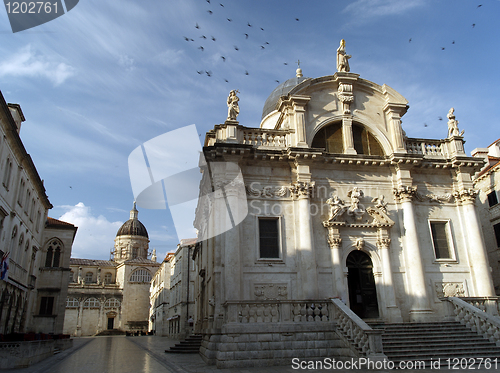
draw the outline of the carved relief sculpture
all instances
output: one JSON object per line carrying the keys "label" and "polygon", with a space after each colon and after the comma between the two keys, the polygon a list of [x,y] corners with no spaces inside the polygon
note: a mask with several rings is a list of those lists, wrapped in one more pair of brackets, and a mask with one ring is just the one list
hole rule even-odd
{"label": "carved relief sculpture", "polygon": [[304,196],[308,198],[312,196],[313,190],[315,185],[315,181],[307,182],[298,181],[290,186],[289,188],[290,192],[295,199],[296,199],[300,196]]}
{"label": "carved relief sculpture", "polygon": [[384,195],[381,195],[378,197],[373,198],[371,202],[374,203],[375,201],[375,205],[374,207],[385,213],[387,213],[387,207],[386,209],[387,204],[388,203],[384,201]]}
{"label": "carved relief sculpture", "polygon": [[464,284],[460,282],[455,283],[449,282],[435,282],[435,288],[438,298],[449,297],[464,297],[465,293]]}
{"label": "carved relief sculpture", "polygon": [[239,100],[238,96],[235,94],[239,92],[235,90],[231,90],[229,95],[227,99],[228,113],[228,115],[227,120],[231,120],[235,121],[239,113],[239,103],[238,105]]}
{"label": "carved relief sculpture", "polygon": [[353,92],[353,88],[351,84],[341,83],[340,82],[338,89],[338,96],[339,100],[342,104],[342,110],[343,114],[350,114],[350,105],[353,103],[354,99]]}
{"label": "carved relief sculpture", "polygon": [[364,207],[363,205],[359,203],[361,198],[365,195],[364,194],[362,190],[358,189],[358,187],[354,187],[354,188],[348,191],[347,195],[351,200],[351,204],[348,210],[348,214],[350,215],[354,215],[356,219],[356,220],[360,220],[365,212]]}
{"label": "carved relief sculpture", "polygon": [[345,211],[348,207],[344,206],[344,202],[336,195],[332,195],[332,197],[326,200],[326,204],[330,205],[330,213],[328,221],[334,221],[338,219]]}

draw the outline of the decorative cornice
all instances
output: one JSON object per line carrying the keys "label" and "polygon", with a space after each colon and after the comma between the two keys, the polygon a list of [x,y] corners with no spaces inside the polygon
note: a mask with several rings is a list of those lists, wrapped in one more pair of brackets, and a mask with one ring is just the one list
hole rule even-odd
{"label": "decorative cornice", "polygon": [[265,186],[259,189],[254,188],[252,187],[253,183],[245,186],[246,194],[251,197],[260,198],[269,198],[267,199],[276,198],[284,198],[288,197],[289,187],[285,186]]}

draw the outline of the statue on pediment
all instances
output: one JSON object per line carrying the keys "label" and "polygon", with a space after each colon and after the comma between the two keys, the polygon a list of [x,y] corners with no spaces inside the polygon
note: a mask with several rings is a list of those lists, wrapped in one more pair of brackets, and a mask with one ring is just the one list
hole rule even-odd
{"label": "statue on pediment", "polygon": [[342,215],[346,208],[343,201],[336,195],[332,195],[332,197],[326,200],[326,204],[330,205],[330,213],[328,221],[334,221]]}
{"label": "statue on pediment", "polygon": [[463,136],[464,132],[465,131],[460,132],[458,127],[458,123],[459,123],[455,118],[454,112],[454,108],[451,108],[448,113],[447,115],[448,119],[448,137],[459,136]]}
{"label": "statue on pediment", "polygon": [[348,55],[345,50],[345,41],[343,38],[340,42],[340,46],[337,50],[337,71],[340,72],[350,72],[349,61],[348,61],[351,57],[351,55]]}
{"label": "statue on pediment", "polygon": [[236,121],[236,119],[239,113],[239,103],[238,105],[239,99],[237,95],[235,95],[239,92],[236,90],[231,90],[227,99],[228,113],[228,115],[227,120],[231,120]]}

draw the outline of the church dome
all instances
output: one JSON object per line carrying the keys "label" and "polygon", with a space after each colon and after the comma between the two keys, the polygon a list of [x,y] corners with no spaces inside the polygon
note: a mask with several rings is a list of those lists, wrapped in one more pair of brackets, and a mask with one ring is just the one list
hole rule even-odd
{"label": "church dome", "polygon": [[127,235],[142,236],[148,238],[148,234],[146,229],[144,225],[137,219],[138,213],[134,202],[134,206],[130,213],[130,219],[123,224],[119,229],[116,236],[123,236]]}
{"label": "church dome", "polygon": [[303,74],[297,74],[298,76],[287,80],[276,87],[271,93],[266,100],[264,106],[262,115],[262,119],[264,118],[273,111],[277,109],[277,105],[279,100],[281,96],[285,96],[295,87],[304,81],[311,78],[301,76]]}

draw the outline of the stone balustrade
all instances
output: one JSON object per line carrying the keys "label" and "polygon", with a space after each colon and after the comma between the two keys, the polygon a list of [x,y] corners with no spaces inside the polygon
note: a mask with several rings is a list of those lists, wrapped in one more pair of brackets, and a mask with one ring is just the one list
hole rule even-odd
{"label": "stone balustrade", "polygon": [[493,316],[499,316],[500,312],[500,297],[493,297],[459,297],[463,300],[469,304]]}
{"label": "stone balustrade", "polygon": [[27,277],[28,273],[27,270],[17,263],[11,258],[10,260],[9,258],[9,270],[8,274],[9,278],[10,278],[26,286],[28,278]]}
{"label": "stone balustrade", "polygon": [[328,322],[332,320],[331,316],[332,308],[330,302],[323,300],[310,300],[306,301],[288,300],[264,300],[258,301],[226,302],[225,306],[227,309],[227,322],[248,323],[271,323],[290,322],[294,323],[317,322]]}
{"label": "stone balustrade", "polygon": [[372,357],[375,356],[382,358],[386,357],[383,353],[382,338],[383,330],[375,330],[370,327],[339,299],[332,299],[333,311],[333,317],[337,322],[339,326],[339,330],[350,343],[354,345],[357,350],[363,355]]}
{"label": "stone balustrade", "polygon": [[478,308],[459,298],[455,297],[449,297],[444,299],[451,303],[456,320],[470,328],[479,334],[500,346],[500,320],[496,317],[492,316],[486,312],[482,311]]}
{"label": "stone balustrade", "polygon": [[254,128],[243,127],[234,122],[235,123],[227,122],[220,125],[216,125],[214,129],[208,132],[205,145],[212,146],[216,143],[236,143],[248,145],[252,145],[254,147],[263,147],[283,149],[290,145],[290,134],[294,131],[288,130],[281,130]]}
{"label": "stone balustrade", "polygon": [[426,156],[439,157],[443,157],[446,155],[445,146],[445,142],[442,140],[418,139],[414,139],[408,138],[405,143],[406,149],[408,154],[418,154]]}

